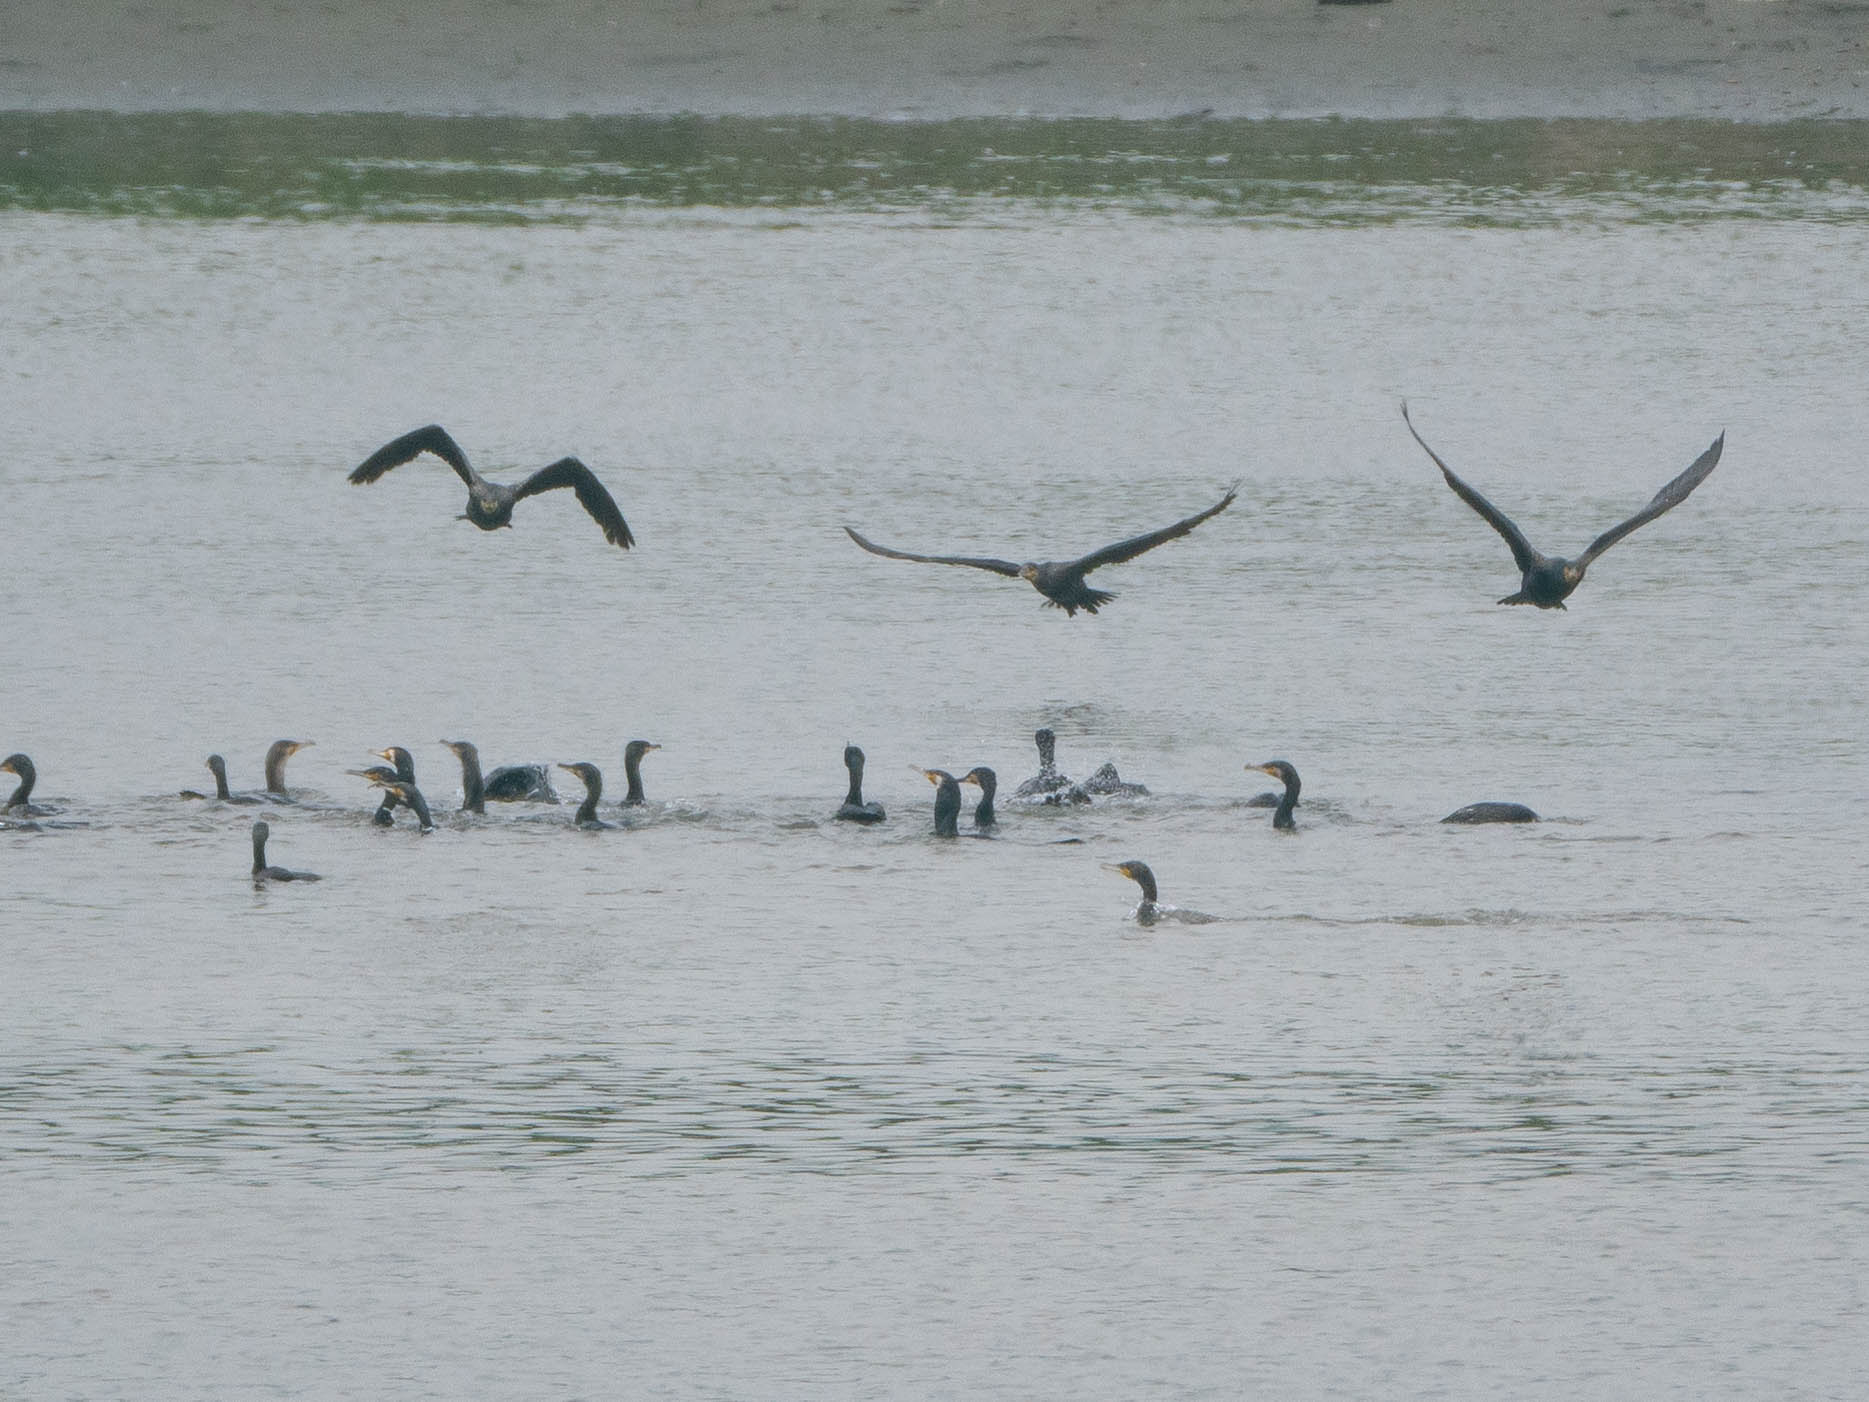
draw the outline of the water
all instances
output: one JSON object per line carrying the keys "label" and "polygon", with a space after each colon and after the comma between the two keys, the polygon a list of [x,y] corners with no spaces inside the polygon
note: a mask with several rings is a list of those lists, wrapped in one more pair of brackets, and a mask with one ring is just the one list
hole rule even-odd
{"label": "water", "polygon": [[[1792,193],[1741,220],[1585,191],[1504,226],[1443,217],[1457,190],[1404,211],[1271,221],[1129,197],[803,206],[590,205],[571,220],[0,216],[8,690],[0,749],[30,752],[63,826],[0,833],[2,1390],[22,1396],[1051,1395],[1848,1396],[1861,1369],[1864,1128],[1864,587],[1863,220]],[[352,769],[403,743],[438,809],[459,801],[445,737],[477,740],[488,762],[593,759],[621,792],[621,747],[647,736],[649,811],[589,835],[549,808],[377,832]],[[1642,503],[1724,428],[1727,457],[1694,499],[1602,557],[1564,614],[1494,607],[1516,583],[1504,546],[1446,490],[1399,422],[1403,396],[1428,440],[1547,549],[1569,553]],[[523,502],[510,532],[473,531],[452,474],[424,462],[357,489],[343,475],[387,437],[437,419],[496,477],[575,451],[613,487],[641,547],[617,553],[569,498]],[[1076,775],[1110,757],[1153,798],[1066,812],[1008,810],[997,842],[936,843],[918,765],[1029,775],[1041,723]],[[864,556],[840,525],[901,547],[1059,557],[1198,510],[1239,477],[1239,503],[1186,539],[1096,578],[1117,602],[1068,621],[1020,582]],[[245,878],[249,813],[174,800],[218,749],[246,789],[279,735],[314,739],[288,771],[306,801],[272,813],[274,861],[324,873],[318,886],[255,891]],[[1200,928],[1136,927],[1133,888],[1100,863],[1148,859],[1169,899],[1229,918]],[[1298,835],[1275,835],[1244,766],[1280,756],[1305,775]],[[846,741],[864,745],[883,829],[834,826]],[[1538,828],[1454,831],[1435,820],[1483,797],[1530,802]]]}

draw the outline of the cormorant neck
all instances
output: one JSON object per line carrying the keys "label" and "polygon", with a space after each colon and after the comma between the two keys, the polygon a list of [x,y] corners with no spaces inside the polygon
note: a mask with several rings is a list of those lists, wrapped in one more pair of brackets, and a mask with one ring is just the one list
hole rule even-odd
{"label": "cormorant neck", "polygon": [[255,832],[252,839],[253,847],[253,860],[252,873],[257,876],[265,870],[265,851],[266,837],[264,833]]}
{"label": "cormorant neck", "polygon": [[601,783],[592,780],[588,785],[586,797],[575,814],[575,823],[582,824],[595,821],[601,790]]}
{"label": "cormorant neck", "polygon": [[1273,826],[1278,829],[1295,829],[1293,813],[1298,801],[1296,787],[1288,787],[1274,815]]}
{"label": "cormorant neck", "polygon": [[224,767],[211,767],[216,783],[216,798],[225,801],[231,799],[231,795]]}
{"label": "cormorant neck", "polygon": [[861,764],[854,764],[849,767],[850,782],[845,804],[857,807],[863,807],[861,787],[863,768]]}
{"label": "cormorant neck", "polygon": [[269,753],[265,765],[265,779],[267,792],[284,796],[287,792],[284,777],[284,769],[288,755],[283,753]]}
{"label": "cormorant neck", "polygon": [[464,750],[459,755],[462,768],[463,792],[462,810],[484,815],[485,791],[483,778],[476,752]]}
{"label": "cormorant neck", "polygon": [[30,773],[21,776],[21,780],[11,797],[0,811],[10,810],[15,807],[22,807],[26,805],[34,783],[34,776]]}
{"label": "cormorant neck", "polygon": [[627,791],[623,803],[629,806],[641,805],[646,803],[640,773],[640,756],[628,753],[625,758],[625,765],[627,784]]}

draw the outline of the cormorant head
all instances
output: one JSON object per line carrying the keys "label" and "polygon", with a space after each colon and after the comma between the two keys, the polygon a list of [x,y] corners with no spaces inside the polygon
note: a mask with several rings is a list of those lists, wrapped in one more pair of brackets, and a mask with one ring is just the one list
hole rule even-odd
{"label": "cormorant head", "polygon": [[1020,567],[1018,577],[1029,583],[1036,583],[1038,575],[1038,566],[1034,563],[1027,562]]}
{"label": "cormorant head", "polygon": [[1247,765],[1247,769],[1262,772],[1279,779],[1284,785],[1288,794],[1295,800],[1300,790],[1300,779],[1294,766],[1283,760],[1276,760],[1257,765]]}
{"label": "cormorant head", "polygon": [[251,836],[256,848],[262,847],[268,838],[270,833],[269,825],[264,819],[254,821],[251,827]]}
{"label": "cormorant head", "polygon": [[397,782],[399,777],[395,769],[384,766],[371,766],[363,769],[345,771],[350,775],[365,778],[370,784],[380,787],[386,787]]}
{"label": "cormorant head", "polygon": [[369,751],[374,755],[383,758],[392,765],[396,776],[407,779],[413,779],[413,765],[412,756],[404,748],[393,746],[382,750]]}
{"label": "cormorant head", "polygon": [[950,773],[936,769],[923,769],[919,771],[931,784],[939,787],[945,783],[951,785],[957,782]]}
{"label": "cormorant head", "polygon": [[223,778],[225,774],[225,760],[220,754],[211,754],[206,761],[206,765],[217,778]]}
{"label": "cormorant head", "polygon": [[578,776],[591,792],[600,791],[602,782],[601,773],[595,764],[587,762],[578,762],[569,764],[561,763],[557,766]]}
{"label": "cormorant head", "polygon": [[1052,766],[1055,752],[1055,734],[1050,728],[1041,728],[1035,732],[1035,741],[1041,761],[1041,767],[1048,768]]}
{"label": "cormorant head", "polygon": [[985,794],[991,795],[996,789],[996,775],[993,769],[977,765],[957,781],[963,784],[971,783],[981,788]]}
{"label": "cormorant head", "polygon": [[12,772],[23,780],[34,774],[34,765],[24,753],[15,753],[0,762],[0,771]]}
{"label": "cormorant head", "polygon": [[1131,860],[1118,864],[1104,864],[1107,869],[1134,880],[1140,886],[1144,900],[1151,902],[1157,901],[1157,887],[1151,868],[1144,862]]}
{"label": "cormorant head", "polygon": [[463,741],[441,740],[439,742],[454,753],[458,759],[472,758],[477,761],[478,757],[477,747],[469,742]]}
{"label": "cormorant head", "polygon": [[301,749],[311,747],[316,742],[282,739],[274,742],[269,748],[267,754],[267,762],[272,764],[275,760],[283,761]]}
{"label": "cormorant head", "polygon": [[625,749],[625,755],[626,763],[632,760],[639,761],[643,754],[649,751],[660,749],[661,745],[639,739],[628,742]]}
{"label": "cormorant head", "polygon": [[853,771],[861,771],[865,761],[864,753],[860,748],[853,745],[847,744],[844,750],[844,762],[847,768]]}

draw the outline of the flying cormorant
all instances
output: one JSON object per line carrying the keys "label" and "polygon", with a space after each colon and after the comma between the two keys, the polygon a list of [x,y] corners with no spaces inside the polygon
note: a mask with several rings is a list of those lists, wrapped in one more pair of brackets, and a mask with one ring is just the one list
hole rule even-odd
{"label": "flying cormorant", "polygon": [[266,861],[265,849],[270,830],[268,823],[264,820],[257,820],[252,824],[251,831],[253,855],[252,878],[255,883],[297,881],[316,881],[321,879],[317,873],[291,870],[281,867],[269,866]]}
{"label": "flying cormorant", "polygon": [[565,457],[538,471],[517,486],[488,481],[475,472],[460,448],[443,428],[432,424],[403,435],[374,452],[348,476],[353,484],[372,483],[390,470],[428,451],[448,463],[468,486],[469,498],[464,518],[487,532],[510,524],[516,502],[552,489],[571,487],[588,513],[600,524],[608,541],[626,549],[634,540],[613,498],[591,470],[575,457]]}
{"label": "flying cormorant", "polygon": [[1596,538],[1576,560],[1545,556],[1536,550],[1513,522],[1454,473],[1416,432],[1404,402],[1401,411],[1411,434],[1440,469],[1450,488],[1507,542],[1522,577],[1519,592],[1496,601],[1501,604],[1531,604],[1541,608],[1565,608],[1564,601],[1582,581],[1589,565],[1601,554],[1630,533],[1683,502],[1713,471],[1723,451],[1724,432],[1684,471],[1664,486],[1641,511]]}
{"label": "flying cormorant", "polygon": [[1106,547],[1071,561],[1021,564],[996,558],[936,556],[905,552],[876,545],[846,525],[845,529],[855,543],[870,553],[894,559],[971,567],[1027,580],[1045,597],[1047,607],[1060,607],[1071,617],[1080,608],[1093,615],[1116,595],[1088,587],[1085,575],[1102,566],[1124,562],[1168,541],[1184,535],[1209,518],[1227,508],[1235,500],[1239,483],[1234,484],[1219,503],[1169,526]]}

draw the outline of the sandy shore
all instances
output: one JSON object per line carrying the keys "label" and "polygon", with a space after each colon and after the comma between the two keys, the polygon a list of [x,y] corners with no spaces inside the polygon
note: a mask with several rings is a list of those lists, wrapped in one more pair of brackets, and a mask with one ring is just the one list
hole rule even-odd
{"label": "sandy shore", "polygon": [[991,114],[1165,116],[1207,110],[1222,116],[1697,116],[1759,121],[1806,117],[1869,117],[1869,0],[1399,0],[1370,4],[1320,4],[1313,0],[850,0],[446,0],[278,6],[225,0],[11,0],[0,28],[0,109],[496,112],[546,116],[576,113],[840,114],[912,118]]}

